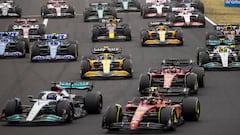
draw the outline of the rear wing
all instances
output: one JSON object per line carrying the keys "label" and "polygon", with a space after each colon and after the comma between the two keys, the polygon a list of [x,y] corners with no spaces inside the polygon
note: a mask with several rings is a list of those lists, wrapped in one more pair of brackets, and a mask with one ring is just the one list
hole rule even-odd
{"label": "rear wing", "polygon": [[[6,3],[14,3],[14,1],[12,0],[6,0]],[[4,0],[0,0],[0,2],[4,2]]]}
{"label": "rear wing", "polygon": [[62,4],[67,2],[64,0],[46,0],[46,3],[49,4],[62,3]]}
{"label": "rear wing", "polygon": [[67,39],[68,38],[68,34],[44,34],[41,39]]}
{"label": "rear wing", "polygon": [[232,26],[232,29],[239,29],[240,27],[240,25],[236,24],[218,24],[214,26],[214,29],[218,31],[222,31],[223,30],[228,26]]}
{"label": "rear wing", "polygon": [[149,22],[148,25],[149,27],[153,27],[161,25],[171,26],[171,22],[157,21],[151,21],[153,22]]}
{"label": "rear wing", "polygon": [[110,4],[106,2],[93,2],[88,4],[90,5],[88,6],[92,6],[90,7],[95,6],[101,5],[104,6],[108,6]]}
{"label": "rear wing", "polygon": [[89,82],[58,82],[60,83],[56,83],[61,86],[61,88],[68,90],[68,89],[71,90],[86,90],[91,91],[93,88],[93,84]]}
{"label": "rear wing", "polygon": [[20,35],[19,34],[19,32],[15,31],[9,31],[7,32],[0,32],[0,37],[6,36],[13,37]]}
{"label": "rear wing", "polygon": [[100,48],[92,48],[91,53],[92,51],[92,54],[109,53],[111,53],[118,54],[122,52],[122,49],[120,48],[111,48],[107,46]]}
{"label": "rear wing", "polygon": [[181,59],[175,58],[171,58],[169,59],[165,59],[162,61],[162,65],[165,66],[180,66],[178,67],[190,66],[194,64],[194,61],[190,59]]}
{"label": "rear wing", "polygon": [[29,19],[31,18],[22,18],[20,19],[16,19],[15,22],[18,23],[28,22],[35,23],[33,22],[38,22],[38,19],[34,18]]}
{"label": "rear wing", "polygon": [[[109,18],[106,19],[104,18],[100,20],[102,24],[103,23],[107,23],[109,19]],[[116,23],[122,22],[122,18],[116,18]]]}

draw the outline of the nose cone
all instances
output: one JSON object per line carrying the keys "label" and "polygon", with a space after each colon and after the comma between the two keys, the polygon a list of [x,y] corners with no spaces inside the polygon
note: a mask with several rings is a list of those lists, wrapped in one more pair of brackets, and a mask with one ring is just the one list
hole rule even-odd
{"label": "nose cone", "polygon": [[130,124],[130,129],[132,130],[136,130],[138,128],[139,122],[137,121],[132,121]]}

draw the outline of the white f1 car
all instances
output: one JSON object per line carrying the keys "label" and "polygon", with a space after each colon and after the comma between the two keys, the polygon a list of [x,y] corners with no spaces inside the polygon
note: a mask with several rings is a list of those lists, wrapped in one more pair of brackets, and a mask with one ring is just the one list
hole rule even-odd
{"label": "white f1 car", "polygon": [[200,48],[198,49],[197,60],[198,64],[203,67],[207,70],[225,70],[236,69],[240,69],[240,53],[238,45],[216,45],[218,46],[214,46],[212,50],[204,48]]}
{"label": "white f1 car", "polygon": [[[90,82],[61,82],[59,83],[54,83],[54,84],[49,91],[44,91],[40,92],[39,97],[35,99],[31,96],[29,96],[31,102],[33,102],[33,105],[22,105],[20,99],[16,98],[8,101],[7,105],[3,111],[1,116],[2,120],[6,121],[10,124],[15,123],[15,124],[20,123],[27,123],[48,122],[46,123],[57,122],[70,123],[74,119],[80,118],[88,114],[97,114],[101,113],[102,107],[102,96],[99,91],[95,92],[91,91],[93,86]],[[87,90],[86,96],[77,95],[72,93],[73,90]]]}
{"label": "white f1 car", "polygon": [[21,17],[22,11],[22,10],[18,5],[17,6],[13,0],[0,0],[0,17]]}

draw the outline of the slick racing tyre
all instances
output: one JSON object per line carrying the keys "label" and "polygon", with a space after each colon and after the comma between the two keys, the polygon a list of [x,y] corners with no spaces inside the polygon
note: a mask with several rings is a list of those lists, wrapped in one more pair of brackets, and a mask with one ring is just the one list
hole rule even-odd
{"label": "slick racing tyre", "polygon": [[130,60],[129,59],[125,59],[123,62],[123,70],[127,71],[129,74],[129,78],[132,78],[132,64]]}
{"label": "slick racing tyre", "polygon": [[92,42],[97,42],[98,41],[97,36],[98,38],[99,31],[98,27],[94,26],[92,30]]}
{"label": "slick racing tyre", "polygon": [[75,16],[75,12],[73,6],[69,5],[67,6],[69,7],[67,12],[72,14],[71,18],[72,16],[74,19]]}
{"label": "slick racing tyre", "polygon": [[71,40],[70,45],[68,48],[68,54],[69,54],[75,57],[76,58],[72,60],[76,61],[78,57],[78,44],[76,42],[72,42]]}
{"label": "slick racing tyre", "polygon": [[8,31],[14,31],[14,27],[13,29],[14,25],[15,24],[10,24],[8,27]]}
{"label": "slick racing tyre", "polygon": [[209,58],[209,56],[207,52],[200,52],[198,56],[198,57],[197,61],[199,66],[202,66],[210,61]]}
{"label": "slick racing tyre", "polygon": [[22,112],[21,104],[21,100],[18,98],[13,99],[8,101],[6,106],[4,110],[5,114],[6,117],[11,116],[15,114],[21,114]]}
{"label": "slick racing tyre", "polygon": [[30,56],[31,62],[35,62],[35,60],[33,60],[34,57],[40,55],[40,50],[36,43],[32,45],[30,49]]}
{"label": "slick racing tyre", "polygon": [[39,24],[39,30],[38,28],[37,32],[39,35],[44,35],[45,33],[45,25],[43,24]]}
{"label": "slick racing tyre", "polygon": [[69,101],[65,100],[61,100],[63,101],[59,101],[56,106],[56,114],[61,117],[63,118],[64,122],[69,123],[71,123],[73,119],[74,115],[73,117],[74,112],[72,107]]}
{"label": "slick racing tyre", "polygon": [[84,22],[88,22],[89,21],[88,18],[90,14],[91,10],[91,8],[86,8],[83,13],[83,18]]}
{"label": "slick racing tyre", "polygon": [[126,37],[126,41],[131,41],[131,31],[128,25],[127,25],[123,28],[123,32]]}
{"label": "slick racing tyre", "polygon": [[17,13],[19,18],[22,16],[22,9],[17,5],[15,8],[15,13]]}
{"label": "slick racing tyre", "polygon": [[182,106],[182,115],[184,120],[189,121],[198,121],[200,116],[200,103],[198,99],[199,98],[193,97],[187,97],[183,99]]}
{"label": "slick racing tyre", "polygon": [[88,114],[100,114],[102,110],[103,102],[102,96],[100,92],[89,92],[85,95],[84,102],[84,106]]}
{"label": "slick racing tyre", "polygon": [[143,47],[147,46],[144,42],[149,39],[149,36],[147,31],[142,31],[141,34],[140,38],[141,36],[141,44]]}
{"label": "slick racing tyre", "polygon": [[27,46],[25,42],[20,40],[21,41],[17,42],[16,49],[16,51],[20,52],[24,55],[18,57],[24,58],[26,54],[26,46]]}
{"label": "slick racing tyre", "polygon": [[120,129],[112,127],[111,128],[111,124],[114,123],[118,122],[122,122],[123,117],[121,116],[123,116],[122,113],[122,107],[120,105],[116,104],[117,105],[112,105],[108,107],[106,112],[103,117],[102,122],[102,127],[106,127],[109,131],[116,131]]}
{"label": "slick racing tyre", "polygon": [[160,123],[165,125],[165,130],[169,130],[172,131],[176,129],[177,121],[177,115],[175,109],[171,107],[164,107],[166,108],[162,108],[160,114]]}
{"label": "slick racing tyre", "polygon": [[204,79],[205,73],[204,68],[200,67],[194,67],[190,70],[193,72],[197,74],[198,86],[202,88],[204,87]]}
{"label": "slick racing tyre", "polygon": [[89,61],[85,60],[82,60],[81,65],[81,79],[85,79],[88,77],[85,77],[85,73],[89,71],[90,69],[90,65]]}
{"label": "slick racing tyre", "polygon": [[139,91],[141,95],[148,95],[149,92],[148,92],[147,88],[151,87],[150,86],[150,78],[148,74],[143,74],[139,76],[141,77],[140,78]]}
{"label": "slick racing tyre", "polygon": [[187,75],[186,78],[186,84],[187,86],[186,87],[190,89],[189,94],[197,94],[198,92],[198,84],[197,75],[193,73],[191,73]]}
{"label": "slick racing tyre", "polygon": [[41,8],[41,15],[44,19],[45,17],[48,13],[49,12],[47,6],[45,5],[44,4]]}

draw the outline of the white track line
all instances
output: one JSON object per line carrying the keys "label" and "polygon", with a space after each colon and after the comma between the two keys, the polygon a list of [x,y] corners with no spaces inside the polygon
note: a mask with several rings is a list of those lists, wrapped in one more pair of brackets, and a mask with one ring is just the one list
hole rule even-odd
{"label": "white track line", "polygon": [[43,23],[45,26],[46,27],[47,27],[48,19],[44,19],[43,22]]}
{"label": "white track line", "polygon": [[216,25],[216,23],[214,22],[206,16],[205,15],[205,19],[210,23],[213,25]]}

